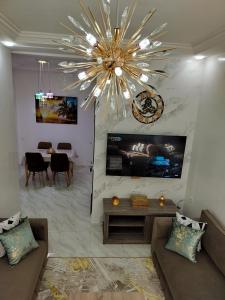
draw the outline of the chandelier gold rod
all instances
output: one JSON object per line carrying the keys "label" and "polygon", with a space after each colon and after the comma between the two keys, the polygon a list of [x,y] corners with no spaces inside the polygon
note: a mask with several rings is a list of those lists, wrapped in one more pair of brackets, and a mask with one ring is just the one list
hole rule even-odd
{"label": "chandelier gold rod", "polygon": [[89,8],[85,3],[83,0],[80,0],[80,5],[83,12],[88,19],[91,24],[92,25],[94,30],[98,36],[98,37],[102,39],[102,35],[101,32],[98,27],[98,23],[97,25],[95,19],[93,16],[94,15],[90,13],[90,9]]}
{"label": "chandelier gold rod", "polygon": [[155,13],[156,11],[156,9],[151,9],[153,10],[150,10],[148,14],[145,17],[141,23],[141,24],[137,31],[132,35],[131,40],[135,39],[143,29],[150,20]]}
{"label": "chandelier gold rod", "polygon": [[[107,32],[106,17],[104,13],[104,8],[102,8],[102,2],[99,0],[97,0],[97,1],[101,15],[102,16],[103,24],[105,30],[105,34]],[[107,37],[106,35],[105,37]]]}
{"label": "chandelier gold rod", "polygon": [[85,105],[84,109],[86,110],[93,101],[94,99],[95,101],[95,97],[94,94],[93,94],[97,86],[98,87],[101,89],[101,93],[99,97],[99,99],[102,94],[104,90],[104,89],[108,76],[107,72],[106,74],[103,74],[102,76],[97,83],[97,84],[92,91],[92,98],[91,96],[90,101],[88,101]]}
{"label": "chandelier gold rod", "polygon": [[58,69],[62,70],[67,69],[78,68],[91,67],[94,65],[94,66],[98,64],[95,62],[88,62],[87,64],[83,63],[82,64],[80,63],[74,63],[73,65],[69,66],[64,66],[56,69]]}
{"label": "chandelier gold rod", "polygon": [[117,75],[115,78],[115,83],[116,97],[116,107],[117,117],[118,119],[119,111],[119,94],[120,96],[119,82],[118,83],[119,79]]}
{"label": "chandelier gold rod", "polygon": [[92,12],[88,6],[88,10],[90,14],[91,15],[93,20],[94,20],[95,25],[99,32],[99,37],[100,35],[101,39],[104,39],[104,36],[102,32],[101,28]]}
{"label": "chandelier gold rod", "polygon": [[174,47],[170,47],[172,48],[164,48],[157,50],[145,53],[145,54],[137,56],[140,58],[150,57],[153,56],[158,53],[166,52],[171,51],[177,49]]}
{"label": "chandelier gold rod", "polygon": [[74,52],[77,52],[83,55],[87,58],[91,58],[90,57],[87,53],[87,52],[82,49],[80,49],[74,46],[60,41],[61,42],[57,41],[53,41],[59,45],[62,45],[74,50]]}
{"label": "chandelier gold rod", "polygon": [[130,7],[129,8],[129,9],[126,21],[123,30],[122,28],[121,39],[123,39],[124,38],[128,29],[132,18],[137,5],[137,2],[139,1],[134,0]]}

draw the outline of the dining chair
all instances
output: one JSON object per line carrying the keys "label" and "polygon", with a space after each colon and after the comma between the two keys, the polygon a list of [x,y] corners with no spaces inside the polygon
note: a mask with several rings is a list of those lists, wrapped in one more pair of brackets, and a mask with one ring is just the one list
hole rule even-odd
{"label": "dining chair", "polygon": [[44,185],[44,181],[43,172],[47,173],[46,174],[46,179],[49,180],[47,169],[49,165],[49,163],[44,161],[44,160],[41,154],[39,153],[33,152],[35,153],[30,152],[26,152],[28,153],[25,153],[25,159],[26,157],[25,164],[26,181],[25,185],[28,186],[29,180],[31,174],[32,172],[33,177],[33,181],[35,178],[35,174],[38,173],[39,175],[39,179],[41,182],[41,177]]}
{"label": "dining chair", "polygon": [[71,143],[58,143],[57,148],[59,150],[72,150],[72,146]]}
{"label": "dining chair", "polygon": [[[57,148],[57,150],[72,150],[72,146],[71,143],[58,143]],[[70,166],[71,176],[73,176],[74,168],[74,164],[72,160],[70,160]]]}
{"label": "dining chair", "polygon": [[42,141],[38,143],[38,149],[47,149],[52,148],[52,143],[50,142],[46,142]]}
{"label": "dining chair", "polygon": [[51,155],[51,159],[50,166],[52,171],[53,177],[53,182],[55,185],[55,181],[56,173],[64,173],[67,185],[68,187],[70,184],[70,163],[68,157],[66,153],[55,153]]}

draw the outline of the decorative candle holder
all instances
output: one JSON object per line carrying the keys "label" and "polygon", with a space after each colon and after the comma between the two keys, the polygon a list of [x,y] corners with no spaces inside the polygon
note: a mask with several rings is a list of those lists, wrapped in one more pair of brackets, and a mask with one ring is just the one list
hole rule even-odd
{"label": "decorative candle holder", "polygon": [[159,199],[159,205],[160,207],[164,207],[165,205],[166,200],[163,194],[162,194]]}
{"label": "decorative candle holder", "polygon": [[112,199],[112,205],[114,206],[118,206],[120,204],[120,200],[117,196],[113,196]]}

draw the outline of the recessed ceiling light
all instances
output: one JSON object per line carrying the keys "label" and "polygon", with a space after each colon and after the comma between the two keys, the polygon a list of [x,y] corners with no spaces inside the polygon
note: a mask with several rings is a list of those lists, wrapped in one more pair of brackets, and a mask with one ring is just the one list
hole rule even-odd
{"label": "recessed ceiling light", "polygon": [[225,57],[219,57],[218,60],[221,61],[225,61]]}
{"label": "recessed ceiling light", "polygon": [[10,41],[2,41],[2,44],[7,47],[12,47],[16,44],[14,42]]}
{"label": "recessed ceiling light", "polygon": [[193,57],[198,60],[201,60],[207,57],[203,55],[197,55]]}
{"label": "recessed ceiling light", "polygon": [[48,62],[44,60],[38,60],[38,63],[42,64],[46,64]]}

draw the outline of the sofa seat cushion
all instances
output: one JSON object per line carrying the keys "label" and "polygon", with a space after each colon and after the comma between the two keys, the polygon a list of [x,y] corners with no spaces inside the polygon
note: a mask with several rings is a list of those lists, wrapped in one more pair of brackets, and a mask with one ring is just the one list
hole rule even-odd
{"label": "sofa seat cushion", "polygon": [[225,278],[204,250],[197,257],[197,263],[195,264],[183,257],[175,253],[165,249],[166,239],[157,239],[155,246],[155,253],[160,266],[174,300],[225,300]]}
{"label": "sofa seat cushion", "polygon": [[38,241],[39,247],[30,253],[17,265],[13,266],[13,267],[9,265],[6,257],[0,259],[0,283],[1,299],[8,300],[31,300],[37,284],[39,279],[40,274],[47,256],[47,243],[44,241]]}

